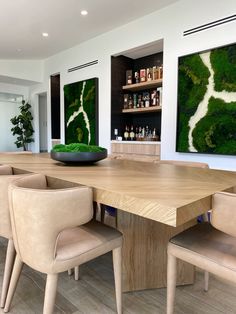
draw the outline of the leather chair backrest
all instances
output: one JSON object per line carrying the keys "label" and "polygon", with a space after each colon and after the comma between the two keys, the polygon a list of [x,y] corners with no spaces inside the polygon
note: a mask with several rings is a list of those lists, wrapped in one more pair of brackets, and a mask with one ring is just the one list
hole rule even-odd
{"label": "leather chair backrest", "polygon": [[221,192],[220,192],[213,194],[212,205],[211,224],[217,229],[232,236],[236,237],[236,194],[233,193]]}
{"label": "leather chair backrest", "polygon": [[8,165],[0,165],[0,175],[12,175],[13,173],[12,167]]}
{"label": "leather chair backrest", "polygon": [[16,250],[23,262],[35,269],[46,273],[50,273],[52,269],[55,257],[55,252],[57,239],[61,231],[68,228],[72,228],[86,223],[91,220],[93,215],[92,192],[91,188],[82,186],[68,188],[52,189],[48,188],[46,176],[39,174],[33,174],[18,180],[12,183],[9,188],[10,209],[13,235]]}
{"label": "leather chair backrest", "polygon": [[180,166],[199,167],[197,168],[209,168],[208,164],[207,163],[195,162],[186,161],[174,160],[162,160],[161,159],[160,164],[168,164]]}
{"label": "leather chair backrest", "polygon": [[10,219],[9,205],[8,194],[8,190],[9,184],[15,180],[19,179],[22,175],[14,175],[12,167],[8,165],[0,165],[0,236],[5,237],[3,238],[11,239],[12,237],[12,231]]}

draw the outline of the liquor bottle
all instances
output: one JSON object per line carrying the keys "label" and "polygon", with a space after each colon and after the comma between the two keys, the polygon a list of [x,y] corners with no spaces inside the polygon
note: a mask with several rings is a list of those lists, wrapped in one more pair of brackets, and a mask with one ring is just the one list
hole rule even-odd
{"label": "liquor bottle", "polygon": [[144,102],[143,95],[141,95],[141,106],[139,107],[144,108]]}
{"label": "liquor bottle", "polygon": [[142,136],[142,129],[143,128],[139,127],[139,133],[138,137],[141,138]]}
{"label": "liquor bottle", "polygon": [[136,141],[139,136],[139,130],[137,126],[136,128],[136,129],[135,135]]}
{"label": "liquor bottle", "polygon": [[131,85],[132,83],[132,70],[127,70],[126,73],[126,83],[127,85]]}
{"label": "liquor bottle", "polygon": [[142,95],[139,94],[138,97],[137,108],[141,108],[142,99]]}
{"label": "liquor bottle", "polygon": [[137,97],[137,95],[135,92],[133,95],[133,108],[137,108],[138,101]]}
{"label": "liquor bottle", "polygon": [[130,133],[130,135],[129,136],[131,141],[133,141],[135,136],[135,134],[133,130],[133,126],[131,126]]}
{"label": "liquor bottle", "polygon": [[127,140],[128,140],[129,136],[129,129],[127,125],[126,124],[124,135],[124,139]]}
{"label": "liquor bottle", "polygon": [[131,109],[133,108],[133,104],[132,95],[129,95],[128,108]]}
{"label": "liquor bottle", "polygon": [[144,105],[145,107],[149,107],[150,105],[150,101],[149,92],[145,92],[143,93]]}
{"label": "liquor bottle", "polygon": [[145,137],[148,137],[149,133],[149,128],[150,127],[146,126],[145,133]]}
{"label": "liquor bottle", "polygon": [[151,68],[147,68],[147,73],[146,71],[147,75],[147,81],[152,81],[153,79],[153,69]]}
{"label": "liquor bottle", "polygon": [[141,137],[144,138],[145,136],[145,128],[144,127],[142,128]]}
{"label": "liquor bottle", "polygon": [[137,85],[140,81],[140,79],[139,72],[135,72],[135,82]]}
{"label": "liquor bottle", "polygon": [[128,94],[124,94],[124,109],[128,109]]}
{"label": "liquor bottle", "polygon": [[140,82],[145,82],[146,80],[146,69],[141,69],[140,72]]}
{"label": "liquor bottle", "polygon": [[151,94],[151,106],[156,106],[157,104],[157,94],[156,90],[153,90]]}

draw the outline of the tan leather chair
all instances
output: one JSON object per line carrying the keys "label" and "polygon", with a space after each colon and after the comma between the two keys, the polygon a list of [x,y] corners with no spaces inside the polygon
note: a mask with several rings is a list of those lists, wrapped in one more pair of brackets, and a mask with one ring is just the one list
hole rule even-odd
{"label": "tan leather chair", "polygon": [[7,165],[0,165],[0,236],[8,239],[8,243],[7,248],[5,264],[3,278],[0,305],[2,309],[4,307],[11,274],[15,256],[15,250],[13,242],[11,225],[8,201],[8,187],[10,183],[14,180],[19,179],[22,175],[16,175],[11,167]]}
{"label": "tan leather chair", "polygon": [[167,287],[167,314],[174,314],[174,301],[176,285],[176,264],[177,258],[194,265],[223,278],[232,281],[236,283],[236,230],[235,226],[236,222],[236,215],[235,211],[236,207],[236,194],[223,192],[219,192],[214,194],[212,201],[212,210],[211,223],[207,222],[202,224],[199,224],[179,234],[171,239],[168,245]]}
{"label": "tan leather chair", "polygon": [[65,271],[112,250],[113,254],[113,261],[115,277],[117,308],[118,313],[122,313],[121,288],[121,257],[122,235],[119,231],[105,226],[98,222],[90,221],[93,215],[92,198],[92,190],[87,187],[79,186],[70,188],[52,189],[48,186],[45,175],[35,174],[19,180],[10,185],[9,191],[11,220],[13,233],[13,237],[17,253],[4,310],[4,312],[8,312],[21,271],[23,264],[24,263],[36,270],[47,274],[43,313],[46,314],[52,314],[55,301],[58,273]]}
{"label": "tan leather chair", "polygon": [[159,163],[162,164],[168,164],[180,166],[185,166],[201,168],[209,168],[209,165],[207,163],[197,162],[186,161],[178,160],[160,160]]}

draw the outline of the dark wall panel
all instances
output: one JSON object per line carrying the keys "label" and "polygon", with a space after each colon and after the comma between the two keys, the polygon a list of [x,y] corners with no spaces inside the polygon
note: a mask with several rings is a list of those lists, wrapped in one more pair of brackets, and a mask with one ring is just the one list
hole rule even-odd
{"label": "dark wall panel", "polygon": [[55,75],[51,76],[51,123],[51,128],[52,138],[55,139],[60,139],[61,136],[60,131],[60,74]]}

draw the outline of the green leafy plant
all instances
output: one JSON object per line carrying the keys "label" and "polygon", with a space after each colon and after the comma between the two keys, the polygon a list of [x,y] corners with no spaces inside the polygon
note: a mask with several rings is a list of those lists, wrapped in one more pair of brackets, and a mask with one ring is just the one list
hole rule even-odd
{"label": "green leafy plant", "polygon": [[81,143],[72,143],[67,145],[61,144],[55,145],[52,150],[54,152],[101,152],[105,150],[105,148],[99,146],[93,145],[89,145]]}
{"label": "green leafy plant", "polygon": [[26,151],[29,143],[34,142],[34,140],[32,136],[34,132],[31,121],[33,120],[33,117],[30,111],[31,107],[31,105],[23,100],[21,105],[20,108],[20,114],[10,119],[11,123],[15,126],[11,128],[11,130],[13,135],[18,135],[17,139],[14,143],[16,144],[17,148],[23,147],[23,150]]}

